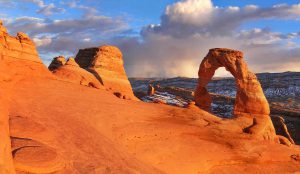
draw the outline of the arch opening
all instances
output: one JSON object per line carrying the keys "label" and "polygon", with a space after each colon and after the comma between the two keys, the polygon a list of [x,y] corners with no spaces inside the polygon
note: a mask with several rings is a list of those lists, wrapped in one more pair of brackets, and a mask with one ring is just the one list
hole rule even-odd
{"label": "arch opening", "polygon": [[206,87],[210,95],[212,100],[211,105],[211,111],[213,114],[218,116],[222,118],[231,118],[233,117],[233,113],[236,95],[236,81],[232,74],[223,67],[219,67],[215,72],[212,78],[209,82]]}

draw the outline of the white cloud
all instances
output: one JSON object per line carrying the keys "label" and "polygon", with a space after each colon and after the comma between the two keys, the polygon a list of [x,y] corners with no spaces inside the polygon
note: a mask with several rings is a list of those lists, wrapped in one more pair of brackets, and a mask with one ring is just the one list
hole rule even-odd
{"label": "white cloud", "polygon": [[229,35],[233,33],[242,24],[250,21],[264,19],[292,19],[290,20],[300,19],[300,4],[290,6],[286,5],[281,5],[265,8],[260,8],[254,5],[249,5],[242,8],[230,6],[226,8],[217,8],[213,6],[211,0],[184,0],[174,4],[167,7],[164,14],[162,16],[160,25],[150,25],[143,30],[143,35],[151,34],[156,33],[161,33],[165,35],[171,35],[175,37],[185,37],[189,35],[201,34],[202,35]]}
{"label": "white cloud", "polygon": [[245,58],[253,72],[268,72],[294,70],[300,71],[300,45],[294,42],[291,40],[300,36],[298,32],[284,34],[279,32],[275,32],[265,28],[259,28],[240,31],[239,28],[244,23],[255,20],[267,19],[296,20],[300,17],[298,9],[299,5],[281,5],[267,8],[263,8],[253,5],[248,5],[244,7],[232,7],[222,8],[213,6],[210,0],[183,0],[167,7],[161,18],[161,23],[157,24],[152,24],[144,28],[142,32],[142,39],[138,38],[126,38],[116,41],[124,52],[127,71],[131,76],[150,76],[154,77],[161,76],[189,76],[196,77],[199,66],[202,59],[207,53],[210,48],[220,47],[224,47],[241,50],[245,53]]}
{"label": "white cloud", "polygon": [[75,1],[70,1],[72,2],[64,3],[62,4],[66,4],[68,7],[78,9],[84,11],[85,15],[86,16],[90,16],[95,15],[98,11],[95,7],[87,6],[79,4]]}
{"label": "white cloud", "polygon": [[22,1],[33,3],[37,5],[37,6],[41,8],[38,11],[37,9],[37,13],[42,14],[46,16],[49,16],[55,13],[61,13],[65,12],[65,9],[64,8],[60,8],[56,7],[53,3],[47,4],[42,0],[24,0]]}
{"label": "white cloud", "polygon": [[61,13],[65,12],[65,9],[61,8],[57,8],[52,2],[51,4],[49,4],[43,7],[39,10],[36,12],[42,14],[46,16],[49,16],[53,14],[54,13]]}
{"label": "white cloud", "polygon": [[45,37],[34,37],[33,40],[35,43],[37,47],[39,47],[43,46],[44,47],[49,45],[49,43],[50,45],[52,41],[51,37],[43,36]]}
{"label": "white cloud", "polygon": [[[61,54],[74,55],[81,48],[113,43],[118,45],[122,50],[124,55],[126,70],[129,76],[149,77],[176,76],[185,76],[196,77],[201,60],[207,53],[210,48],[219,47],[224,47],[241,50],[245,53],[245,58],[249,65],[250,69],[255,72],[270,71],[270,72],[279,71],[295,70],[300,71],[300,45],[294,40],[300,37],[299,29],[293,32],[285,34],[265,28],[257,28],[246,30],[240,30],[241,25],[250,21],[266,19],[281,20],[292,20],[297,21],[300,17],[300,4],[292,5],[283,4],[271,7],[262,8],[255,5],[248,5],[244,7],[236,7],[232,6],[227,8],[215,7],[211,0],[182,0],[167,7],[161,17],[161,22],[157,24],[151,24],[142,29],[141,35],[136,37],[124,36],[123,32],[125,32],[130,29],[123,18],[113,18],[105,16],[97,15],[97,10],[93,7],[84,6],[75,2],[67,4],[69,8],[74,8],[84,12],[83,16],[78,19],[64,19],[56,20],[27,17],[4,20],[10,32],[14,33],[21,31],[28,33],[34,40],[38,46],[39,50],[42,55],[57,55]],[[43,0],[27,0],[41,7],[46,6]],[[218,75],[225,75],[224,70],[220,70]]]}
{"label": "white cloud", "polygon": [[207,20],[207,16],[209,16],[213,9],[212,1],[208,0],[183,0],[185,1],[178,2],[172,5],[167,6],[163,18],[169,22],[178,21],[183,21],[187,23],[194,23],[198,21],[205,21]]}
{"label": "white cloud", "polygon": [[14,8],[16,6],[16,2],[9,0],[0,0],[1,9],[2,8]]}
{"label": "white cloud", "polygon": [[288,38],[288,36],[286,35],[284,35],[278,32],[272,32],[268,29],[253,28],[252,30],[240,31],[237,36],[240,40],[243,40],[245,44],[250,45],[268,44],[272,44],[282,40],[283,39]]}
{"label": "white cloud", "polygon": [[35,4],[39,6],[40,7],[44,7],[45,5],[44,1],[42,0],[25,0],[26,2],[30,2]]}
{"label": "white cloud", "polygon": [[81,18],[77,19],[66,19],[56,20],[28,17],[24,17],[4,20],[4,23],[10,33],[14,35],[20,31],[30,34],[29,35],[36,43],[41,54],[60,53],[76,54],[79,49],[82,48],[94,46],[98,46],[105,43],[105,42],[109,42],[109,38],[117,35],[127,30],[129,26],[120,18],[112,18],[105,16],[85,16]]}

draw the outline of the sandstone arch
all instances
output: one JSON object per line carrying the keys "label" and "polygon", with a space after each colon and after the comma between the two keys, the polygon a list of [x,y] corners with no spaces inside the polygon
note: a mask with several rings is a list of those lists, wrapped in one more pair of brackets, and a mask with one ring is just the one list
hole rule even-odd
{"label": "sandstone arch", "polygon": [[195,102],[197,106],[209,112],[210,110],[212,100],[206,88],[206,86],[212,78],[216,70],[221,67],[225,67],[235,78],[237,91],[233,114],[239,123],[244,132],[252,134],[258,138],[278,142],[289,142],[286,138],[277,136],[273,125],[269,115],[270,113],[269,105],[264,94],[260,84],[255,74],[249,71],[246,63],[243,58],[243,53],[240,51],[223,48],[216,48],[208,50],[210,51],[201,63],[198,74],[199,78],[198,85],[195,92]]}
{"label": "sandstone arch", "polygon": [[269,115],[270,113],[269,105],[264,94],[260,84],[255,74],[249,71],[246,63],[243,58],[243,53],[240,51],[223,48],[214,48],[216,49],[211,49],[207,55],[203,60],[200,66],[198,74],[199,78],[198,84],[197,88],[195,92],[195,101],[197,106],[207,111],[210,111],[211,102],[212,102],[211,98],[206,88],[206,86],[212,78],[215,72],[218,68],[223,67],[232,74],[236,81],[236,85],[237,91],[233,115],[236,116],[246,113],[250,114],[254,114]]}

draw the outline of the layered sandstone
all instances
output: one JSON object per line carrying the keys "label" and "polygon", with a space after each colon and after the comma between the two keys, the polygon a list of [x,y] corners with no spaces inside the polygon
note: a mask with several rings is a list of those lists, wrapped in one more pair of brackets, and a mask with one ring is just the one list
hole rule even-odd
{"label": "layered sandstone", "polygon": [[239,51],[223,48],[214,48],[216,49],[211,49],[207,55],[203,60],[200,65],[198,73],[198,84],[197,88],[195,92],[195,99],[196,105],[205,110],[210,111],[212,101],[211,97],[206,88],[206,86],[212,78],[216,70],[221,67],[225,67],[234,77],[236,81],[236,85],[237,91],[233,114],[237,117],[253,117],[253,121],[249,127],[245,128],[245,132],[246,132],[260,136],[265,139],[277,140],[275,130],[269,116],[270,112],[268,101],[267,101],[260,84],[255,74],[250,72],[245,61],[244,62],[243,53]]}
{"label": "layered sandstone", "polygon": [[[22,41],[12,43],[7,37],[14,38],[5,33],[0,34],[1,38],[0,47],[0,140],[0,174],[29,173],[105,173],[109,172],[116,173],[140,173],[144,171],[147,173],[161,173],[157,169],[141,162],[133,157],[122,151],[114,143],[101,133],[95,129],[96,125],[92,125],[83,120],[92,118],[88,113],[80,113],[81,108],[86,108],[89,113],[90,110],[88,101],[84,105],[81,99],[77,98],[79,96],[85,96],[87,91],[87,95],[89,99],[95,97],[102,100],[112,100],[116,98],[107,92],[84,87],[73,83],[68,83],[55,77],[46,67],[41,61],[36,52],[34,45],[29,38],[25,39],[32,46],[32,51],[22,50],[14,50]],[[71,66],[77,69],[75,60],[66,63],[65,67]],[[23,33],[13,40],[24,39]],[[6,31],[2,25],[0,31]],[[95,104],[99,105],[99,99]],[[98,124],[98,121],[91,121]],[[67,101],[64,97],[68,97]]]}
{"label": "layered sandstone", "polygon": [[[55,77],[43,64],[28,60],[10,57],[3,59],[3,52],[8,50],[1,44],[0,65],[0,138],[0,174],[49,173],[73,174],[106,173],[181,174],[208,173],[237,173],[296,173],[300,170],[299,159],[300,149],[296,146],[287,147],[268,141],[261,140],[241,132],[242,125],[236,120],[225,121],[193,106],[187,109],[128,100],[120,100],[105,90],[97,90],[73,83],[68,83]],[[65,66],[77,67],[72,58]]]}
{"label": "layered sandstone", "polygon": [[2,33],[1,31],[0,34],[0,43],[2,47],[4,47],[2,54],[4,59],[12,58],[15,59],[27,60],[38,63],[42,63],[42,62],[39,58],[37,51],[34,44],[31,40],[26,34],[21,32],[17,33],[17,37],[11,36],[6,32],[5,31],[3,26],[1,26]]}
{"label": "layered sandstone", "polygon": [[[24,76],[26,74],[31,75],[34,77],[42,76],[46,76],[51,77],[51,73],[48,70],[43,64],[40,58],[39,57],[37,50],[34,43],[33,42],[26,34],[22,32],[18,32],[16,37],[12,36],[8,34],[6,28],[3,26],[1,20],[0,22],[0,47],[2,59],[3,60],[12,64],[16,63],[15,64],[14,69],[10,71],[12,71],[19,75],[21,72]],[[37,70],[41,72],[39,73],[32,73],[32,71],[36,71]],[[20,62],[22,62],[22,65],[20,66]],[[26,65],[26,68],[22,67]]]}
{"label": "layered sandstone", "polygon": [[37,51],[33,42],[25,33],[19,32],[16,37],[9,35],[6,29],[2,24],[2,21],[0,21],[0,135],[1,139],[0,144],[0,173],[7,174],[11,174],[15,173],[15,164],[13,164],[12,156],[11,139],[10,140],[11,135],[9,130],[10,128],[9,122],[10,108],[10,102],[14,99],[11,97],[13,94],[13,88],[16,87],[18,81],[24,80],[25,75],[27,78],[34,79],[42,77],[47,78],[51,77],[51,75],[43,64],[38,55]]}
{"label": "layered sandstone", "polygon": [[53,71],[64,65],[65,65],[66,61],[65,57],[63,56],[57,56],[59,57],[55,57],[52,61],[48,67],[49,70],[52,71]]}
{"label": "layered sandstone", "polygon": [[137,100],[133,93],[130,83],[128,79],[124,68],[124,64],[121,51],[117,47],[105,45],[100,47],[94,48],[81,49],[76,56],[75,60],[81,67],[89,71],[94,74],[99,81],[109,90],[117,96],[121,98],[128,99]]}
{"label": "layered sandstone", "polygon": [[75,62],[74,58],[69,58],[67,62],[62,66],[59,67],[53,71],[53,74],[57,76],[61,80],[69,82],[86,86],[91,87],[97,88],[98,89],[103,88],[103,85],[97,80],[93,74],[89,72],[84,69],[80,68],[78,64]]}

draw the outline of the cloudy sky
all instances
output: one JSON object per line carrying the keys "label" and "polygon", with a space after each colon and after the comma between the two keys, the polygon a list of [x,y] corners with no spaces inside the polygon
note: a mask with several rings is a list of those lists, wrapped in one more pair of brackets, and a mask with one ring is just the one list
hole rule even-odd
{"label": "cloudy sky", "polygon": [[[224,47],[242,50],[251,70],[255,72],[267,72],[300,71],[300,0],[263,0],[137,0],[32,0],[0,0],[0,17],[11,34],[21,31],[28,33],[37,45],[41,57],[47,65],[55,55],[75,56],[79,48],[98,46],[104,44],[113,44],[119,46],[124,54],[125,66],[127,73],[130,77],[173,77],[177,76],[196,77],[199,64],[210,48],[219,47]],[[228,76],[226,70],[222,69],[217,72],[216,76]]]}

